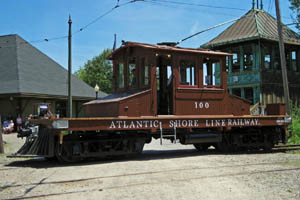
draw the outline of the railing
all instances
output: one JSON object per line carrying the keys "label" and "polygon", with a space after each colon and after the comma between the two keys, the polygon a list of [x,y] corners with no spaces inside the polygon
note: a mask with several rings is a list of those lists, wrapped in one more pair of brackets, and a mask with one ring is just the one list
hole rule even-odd
{"label": "railing", "polygon": [[250,114],[253,115],[259,115],[260,113],[260,103],[259,102],[254,105],[250,107]]}

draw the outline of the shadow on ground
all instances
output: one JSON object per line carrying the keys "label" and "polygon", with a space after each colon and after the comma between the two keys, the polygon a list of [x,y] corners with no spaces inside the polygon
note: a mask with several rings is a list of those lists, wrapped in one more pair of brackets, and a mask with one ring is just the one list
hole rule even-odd
{"label": "shadow on ground", "polygon": [[[219,152],[213,149],[210,149],[206,151],[202,152],[192,149],[181,149],[179,150],[144,150],[142,154],[133,157],[131,156],[120,156],[110,157],[102,159],[89,159],[74,163],[60,163],[56,160],[52,159],[53,160],[48,160],[44,158],[37,158],[25,160],[18,161],[14,161],[5,165],[5,167],[12,167],[11,169],[15,169],[14,167],[43,168],[62,167],[75,166],[90,165],[99,164],[116,163],[120,162],[137,161],[156,160],[169,159],[187,157],[203,156],[210,155],[225,155],[250,154],[262,154],[267,152],[259,151],[251,151],[243,152],[225,153]],[[283,152],[274,150],[268,153],[276,153]]]}

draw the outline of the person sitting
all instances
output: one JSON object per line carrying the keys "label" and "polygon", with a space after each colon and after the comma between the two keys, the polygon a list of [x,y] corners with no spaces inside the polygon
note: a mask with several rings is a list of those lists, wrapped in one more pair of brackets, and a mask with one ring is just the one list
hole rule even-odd
{"label": "person sitting", "polygon": [[131,78],[130,84],[131,86],[135,86],[136,82],[136,70],[134,69],[132,69],[131,72],[132,77]]}

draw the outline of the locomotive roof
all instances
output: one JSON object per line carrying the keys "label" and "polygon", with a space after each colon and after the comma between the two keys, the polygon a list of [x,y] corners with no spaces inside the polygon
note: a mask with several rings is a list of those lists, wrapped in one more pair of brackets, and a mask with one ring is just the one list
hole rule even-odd
{"label": "locomotive roof", "polygon": [[127,41],[129,42],[123,42],[122,46],[114,51],[113,51],[109,57],[109,59],[113,59],[114,56],[120,51],[128,47],[138,47],[155,50],[170,51],[182,53],[193,53],[210,55],[225,56],[230,56],[233,54],[218,51],[214,51],[207,49],[197,48],[188,48],[178,47],[163,45],[156,45],[143,43],[133,42]]}

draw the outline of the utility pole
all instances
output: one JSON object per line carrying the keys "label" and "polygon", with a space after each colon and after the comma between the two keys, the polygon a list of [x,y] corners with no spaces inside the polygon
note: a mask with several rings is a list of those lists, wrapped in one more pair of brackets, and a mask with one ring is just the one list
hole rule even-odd
{"label": "utility pole", "polygon": [[286,66],[285,51],[283,40],[282,31],[282,27],[280,11],[279,0],[275,0],[276,9],[277,21],[278,32],[279,40],[279,44],[281,65],[283,82],[284,95],[285,99],[286,113],[288,115],[290,115],[290,103],[289,92],[288,83]]}
{"label": "utility pole", "polygon": [[0,117],[0,154],[3,153],[4,153],[4,148],[2,134],[2,124],[1,115]]}
{"label": "utility pole", "polygon": [[72,36],[71,27],[72,23],[71,16],[69,16],[69,20],[68,22],[69,26],[68,43],[68,117],[72,117],[72,99],[71,84],[72,68],[71,50],[71,42]]}

